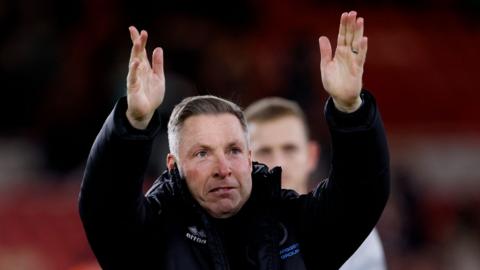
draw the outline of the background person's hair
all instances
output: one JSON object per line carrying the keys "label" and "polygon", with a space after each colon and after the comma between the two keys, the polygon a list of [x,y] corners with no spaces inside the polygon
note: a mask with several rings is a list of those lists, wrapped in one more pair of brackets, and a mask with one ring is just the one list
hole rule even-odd
{"label": "background person's hair", "polygon": [[298,104],[298,103],[284,98],[278,97],[268,97],[259,100],[255,102],[248,106],[245,110],[245,116],[247,120],[248,124],[257,123],[263,123],[268,122],[282,118],[290,116],[297,117],[303,124],[307,138],[309,138],[309,129],[305,114]]}
{"label": "background person's hair", "polygon": [[226,113],[234,115],[239,121],[243,130],[248,145],[248,134],[246,120],[243,112],[239,106],[232,102],[225,99],[210,95],[204,95],[200,96],[187,97],[174,107],[168,123],[168,139],[170,152],[174,154],[178,159],[179,135],[183,126],[183,124],[189,117],[199,115],[214,115]]}

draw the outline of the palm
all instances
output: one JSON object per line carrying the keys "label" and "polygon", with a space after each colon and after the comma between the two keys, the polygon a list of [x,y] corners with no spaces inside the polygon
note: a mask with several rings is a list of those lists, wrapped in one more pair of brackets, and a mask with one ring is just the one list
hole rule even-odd
{"label": "palm", "polygon": [[[133,44],[130,60],[129,72],[127,79],[127,99],[128,105],[127,116],[132,124],[136,127],[135,122],[143,122],[148,124],[155,110],[162,103],[165,92],[165,78],[163,70],[163,54],[160,48],[155,49],[152,56],[152,66],[148,60],[145,48],[147,38],[147,34],[144,30],[140,35],[134,27],[130,27],[130,32]],[[145,128],[145,124],[137,127]]]}
{"label": "palm", "polygon": [[325,37],[321,37],[319,41],[320,45],[321,59],[321,71],[322,81],[325,89],[334,99],[335,103],[347,107],[351,106],[358,101],[362,85],[363,68],[366,56],[367,46],[367,38],[363,36],[363,18],[356,18],[356,12],[351,12],[342,14],[337,44],[334,57],[332,59],[332,50],[329,39]]}
{"label": "palm", "polygon": [[148,114],[155,110],[160,105],[163,100],[165,89],[165,79],[163,74],[157,74],[153,73],[148,63],[141,63],[137,72],[137,80],[127,87],[128,92],[127,93],[128,104],[132,111],[132,115],[140,117]]}
{"label": "palm", "polygon": [[362,82],[363,66],[358,65],[355,61],[354,57],[351,52],[350,49],[345,46],[337,47],[334,59],[330,62],[328,62],[322,70],[322,81],[327,92],[332,96],[342,99],[350,99],[358,94],[362,86]]}

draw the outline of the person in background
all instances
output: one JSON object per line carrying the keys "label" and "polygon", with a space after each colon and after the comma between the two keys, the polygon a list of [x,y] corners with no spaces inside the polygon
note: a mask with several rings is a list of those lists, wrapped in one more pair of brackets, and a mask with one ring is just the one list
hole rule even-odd
{"label": "person in background", "polygon": [[[282,188],[294,190],[300,194],[306,194],[312,190],[310,175],[316,168],[319,155],[319,145],[314,141],[310,139],[310,132],[304,112],[296,102],[279,97],[267,97],[253,103],[245,109],[245,115],[248,123],[253,159],[270,167],[280,166],[282,170]],[[374,229],[358,249],[341,268],[341,270],[382,270],[387,269],[382,245],[378,232]]]}

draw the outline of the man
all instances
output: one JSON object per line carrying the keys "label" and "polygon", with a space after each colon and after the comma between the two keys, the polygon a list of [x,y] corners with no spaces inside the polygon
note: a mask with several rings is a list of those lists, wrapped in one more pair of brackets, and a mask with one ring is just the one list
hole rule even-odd
{"label": "man", "polygon": [[386,140],[380,117],[372,96],[362,90],[362,76],[368,41],[363,35],[363,20],[352,11],[341,15],[339,38],[334,58],[330,43],[326,37],[320,37],[321,71],[324,87],[332,97],[326,104],[326,114],[332,135],[333,160],[330,178],[309,195],[300,195],[280,188],[281,168],[269,170],[266,166],[252,162],[246,123],[243,113],[235,104],[220,98],[209,96],[187,98],[174,108],[168,126],[170,153],[167,157],[167,170],[145,196],[142,192],[142,180],[152,144],[152,140],[159,126],[159,118],[155,111],[161,104],[165,93],[165,79],[163,69],[163,54],[160,48],[154,49],[151,66],[148,61],[145,49],[147,33],[131,27],[130,32],[133,44],[127,81],[127,97],[120,100],[106,121],[95,141],[88,159],[79,200],[80,215],[90,244],[102,268],[107,269],[338,269],[365,239],[379,218],[387,200],[389,183],[389,164]]}
{"label": "man", "polygon": [[[309,176],[316,167],[319,152],[317,143],[309,139],[310,134],[304,113],[297,103],[278,97],[271,97],[262,99],[253,103],[245,109],[245,115],[248,122],[252,153],[255,160],[265,164],[270,167],[280,166],[282,170],[282,188],[292,189],[301,194],[307,193],[310,189]],[[375,270],[386,269],[384,254],[378,233],[374,229],[358,249],[341,268],[341,270]]]}

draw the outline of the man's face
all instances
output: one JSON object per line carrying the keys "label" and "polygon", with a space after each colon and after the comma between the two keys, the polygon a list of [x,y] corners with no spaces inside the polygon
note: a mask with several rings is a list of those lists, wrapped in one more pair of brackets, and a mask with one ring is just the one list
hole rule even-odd
{"label": "man's face", "polygon": [[[187,118],[179,135],[178,164],[182,173],[186,180],[189,190],[198,203],[212,216],[218,218],[227,218],[237,213],[249,198],[252,186],[251,172],[252,168],[251,159],[251,152],[248,147],[245,134],[238,119],[234,115],[226,113],[215,115],[198,115]],[[173,165],[173,156],[169,155],[168,162],[169,167]]]}
{"label": "man's face", "polygon": [[282,166],[282,188],[293,189],[300,193],[306,193],[308,190],[308,181],[309,175],[316,166],[318,151],[316,144],[308,141],[304,125],[302,121],[297,117],[293,116],[285,116],[270,121],[250,123],[251,138],[254,160],[264,163],[269,167]]}

